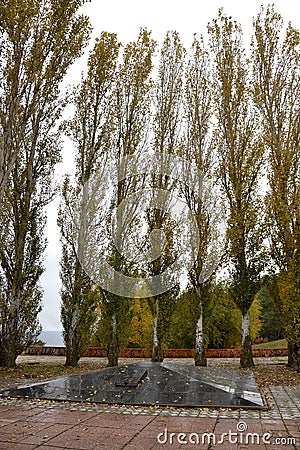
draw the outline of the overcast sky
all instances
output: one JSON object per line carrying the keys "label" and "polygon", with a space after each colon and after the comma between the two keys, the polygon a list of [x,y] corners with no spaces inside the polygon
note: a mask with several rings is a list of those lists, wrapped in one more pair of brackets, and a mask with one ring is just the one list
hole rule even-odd
{"label": "overcast sky", "polygon": [[[272,2],[260,0],[221,0],[187,0],[183,1],[169,0],[152,0],[148,2],[137,0],[113,0],[107,1],[93,0],[82,8],[83,12],[89,16],[94,29],[90,47],[93,46],[94,38],[104,31],[117,33],[119,40],[124,44],[136,38],[142,26],[152,31],[153,38],[161,42],[168,30],[177,30],[184,45],[189,48],[192,42],[194,33],[205,33],[207,23],[217,16],[219,7],[224,7],[224,12],[242,24],[245,36],[245,44],[249,42],[252,32],[252,19],[259,11],[260,5],[266,6],[270,3],[274,3],[277,11],[283,16],[285,23],[291,22],[295,27],[300,28],[300,9],[299,0],[276,0]],[[44,291],[43,310],[39,317],[44,330],[58,330],[62,328],[60,322],[60,298],[59,261],[60,257],[59,234],[56,226],[58,198],[48,207],[48,223],[47,227],[48,245],[46,253],[45,266],[46,270],[42,277],[42,284]],[[69,72],[66,83],[75,83],[79,81],[81,72],[85,69],[86,56],[76,62]],[[58,179],[64,172],[72,171],[72,159],[73,155],[71,147],[67,145],[64,151],[64,163],[58,170]]]}

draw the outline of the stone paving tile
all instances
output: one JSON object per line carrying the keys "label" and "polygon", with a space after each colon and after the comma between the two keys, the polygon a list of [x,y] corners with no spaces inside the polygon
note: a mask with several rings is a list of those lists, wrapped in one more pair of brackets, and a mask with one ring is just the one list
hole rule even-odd
{"label": "stone paving tile", "polygon": [[267,412],[263,412],[260,414],[260,418],[265,420],[268,419],[274,419],[272,420],[280,419],[281,417],[281,415],[279,411],[265,411]]}
{"label": "stone paving tile", "polygon": [[83,424],[80,424],[56,436],[48,441],[48,445],[71,449],[90,450],[97,446],[102,445],[102,443],[109,442],[115,445],[119,445],[120,448],[132,438],[132,431],[124,429],[107,429],[95,427],[88,427]]}
{"label": "stone paving tile", "polygon": [[83,422],[88,426],[97,426],[113,428],[124,428],[128,429],[135,428],[140,429],[144,427],[154,419],[150,416],[146,416],[136,415],[132,416],[120,415],[111,413],[111,414],[98,413],[91,418],[89,418]]}
{"label": "stone paving tile", "polygon": [[12,405],[6,405],[5,410],[2,408],[0,408],[0,419],[8,419],[12,420],[16,419],[29,417],[35,415],[38,410],[37,408],[32,407],[28,407],[25,402],[25,406],[20,409],[18,406]]}
{"label": "stone paving tile", "polygon": [[[156,442],[148,441],[150,442],[145,442],[139,443],[139,442],[126,445],[125,449],[128,450],[137,450],[137,448],[145,450],[149,450],[156,449],[158,448]],[[96,447],[96,449],[94,450],[102,450],[102,446],[100,447]],[[172,450],[175,450],[174,446],[172,446]],[[165,449],[167,447],[165,446],[161,447]],[[105,448],[109,449],[109,446]],[[143,445],[143,447],[140,446]],[[138,444],[138,448],[137,446]]]}
{"label": "stone paving tile", "polygon": [[61,425],[57,423],[51,425],[45,429],[32,433],[32,432],[27,435],[22,436],[21,438],[22,442],[23,442],[27,444],[36,444],[40,445],[47,442],[52,438],[62,433],[72,426],[68,425]]}
{"label": "stone paving tile", "polygon": [[35,422],[44,422],[49,423],[56,422],[62,424],[76,424],[85,420],[85,421],[90,419],[93,417],[97,416],[97,412],[85,412],[84,419],[80,411],[76,411],[56,410],[52,409],[50,410],[38,410],[36,415],[35,413],[33,418]]}
{"label": "stone paving tile", "polygon": [[240,416],[240,411],[238,410],[220,410],[219,413],[218,418],[229,418],[227,419],[233,418],[237,418],[237,420]]}
{"label": "stone paving tile", "polygon": [[179,417],[198,417],[199,415],[199,411],[192,411],[194,412],[186,411],[182,411],[179,413]]}
{"label": "stone paving tile", "polygon": [[[114,443],[110,441],[106,441],[108,442],[103,442],[99,445],[93,448],[93,450],[122,450],[123,448],[127,450],[127,446],[121,446],[117,443]],[[137,449],[135,446],[135,450],[144,450],[143,448],[141,449]],[[158,447],[153,447],[156,448]]]}
{"label": "stone paving tile", "polygon": [[[272,447],[272,450],[276,447],[271,444],[266,444],[260,439],[259,443],[251,444],[253,443],[246,443],[238,444],[238,450],[248,450],[246,449],[253,450],[270,450]],[[292,450],[294,450],[293,448]]]}
{"label": "stone paving tile", "polygon": [[[21,442],[28,442],[28,438],[33,437],[42,433],[49,428],[50,424],[32,423],[25,421],[21,420],[7,425],[2,427],[0,435],[0,441],[15,441],[17,440]],[[37,438],[33,443],[39,443],[41,439]]]}
{"label": "stone paving tile", "polygon": [[300,421],[292,421],[294,422],[289,422],[289,426],[288,427],[289,431],[293,431],[295,433],[300,433]]}
{"label": "stone paving tile", "polygon": [[15,419],[0,419],[0,428],[1,428],[9,424],[12,424],[18,421],[18,418],[13,418]]}
{"label": "stone paving tile", "polygon": [[[6,443],[0,442],[0,450],[32,450],[36,448],[35,444],[34,446],[26,444],[13,443],[5,442]],[[39,448],[41,448],[40,446]],[[52,449],[53,450],[53,446]]]}
{"label": "stone paving tile", "polygon": [[58,450],[63,449],[61,450],[65,449],[65,447],[61,447],[46,445],[40,445],[42,446],[34,447],[34,449],[43,450]]}
{"label": "stone paving tile", "polygon": [[238,449],[238,445],[234,445],[230,443],[225,443],[218,445],[220,444],[210,446],[209,449],[209,450],[213,450],[217,449],[220,450],[221,447],[222,449],[223,450],[236,450]]}
{"label": "stone paving tile", "polygon": [[185,421],[179,420],[181,418],[177,418],[171,419],[166,422],[160,422],[157,420],[154,421],[144,429],[141,433],[142,434],[148,433],[156,436],[160,433],[167,434],[174,432],[177,434],[181,432],[189,433],[195,433],[200,434],[208,432],[212,432],[215,426],[215,422],[210,419],[206,419],[202,420],[201,419],[197,419],[193,421],[191,418],[187,418]]}
{"label": "stone paving tile", "polygon": [[[157,449],[175,450],[192,449],[206,450],[207,448],[207,444],[203,444],[203,446],[201,443],[197,444],[189,444],[191,443],[186,444],[182,444],[173,442],[172,444],[168,443],[169,444],[160,445],[156,443],[157,444],[152,447],[152,449],[158,450]],[[130,447],[130,450],[134,450],[134,446]],[[128,447],[125,447],[125,450],[128,450]],[[137,448],[136,446],[135,449]]]}
{"label": "stone paving tile", "polygon": [[299,386],[297,389],[289,387],[278,386],[274,386],[269,388],[271,394],[275,403],[275,405],[282,415],[284,415],[287,420],[289,416],[293,419],[300,418],[300,391]]}
{"label": "stone paving tile", "polygon": [[223,430],[224,426],[228,432],[229,428],[230,430],[235,431],[237,430],[237,426],[243,426],[241,427],[247,429],[247,427],[248,421],[247,423],[244,421],[237,419],[225,419],[227,420],[222,419],[218,419],[216,422],[216,427],[215,431],[218,431],[221,427]]}
{"label": "stone paving tile", "polygon": [[[125,446],[126,450],[134,450],[141,449],[146,450],[158,447],[159,445],[157,441],[156,437],[146,437],[142,435],[140,436],[135,437]],[[163,445],[162,448],[165,448],[165,445]],[[101,448],[101,447],[102,446],[98,447]]]}
{"label": "stone paving tile", "polygon": [[277,433],[282,434],[286,433],[286,428],[283,422],[281,421],[277,421],[274,423],[270,423],[268,424],[264,422],[262,422],[262,431],[263,433],[267,432],[278,435],[279,434]]}
{"label": "stone paving tile", "polygon": [[169,416],[174,417],[179,416],[180,412],[179,410],[175,411],[177,410],[164,410],[160,413],[164,416]]}

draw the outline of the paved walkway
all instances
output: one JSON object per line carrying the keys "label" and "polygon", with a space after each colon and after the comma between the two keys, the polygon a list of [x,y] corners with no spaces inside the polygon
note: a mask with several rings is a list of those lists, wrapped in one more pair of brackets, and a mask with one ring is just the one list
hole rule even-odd
{"label": "paved walkway", "polygon": [[26,450],[39,449],[48,450],[69,449],[92,450],[117,450],[180,449],[244,449],[300,449],[300,386],[271,386],[266,390],[270,409],[263,411],[236,409],[198,409],[148,408],[105,406],[89,404],[7,399],[0,399],[0,450]]}

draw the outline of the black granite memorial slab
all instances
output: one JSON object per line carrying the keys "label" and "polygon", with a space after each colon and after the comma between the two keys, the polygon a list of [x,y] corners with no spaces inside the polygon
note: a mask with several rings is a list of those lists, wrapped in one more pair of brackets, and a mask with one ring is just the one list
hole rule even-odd
{"label": "black granite memorial slab", "polygon": [[136,388],[146,376],[147,375],[147,371],[145,368],[141,367],[137,367],[134,365],[127,365],[129,366],[124,366],[120,367],[117,373],[115,384],[118,387],[131,387]]}
{"label": "black granite memorial slab", "polygon": [[111,368],[106,368],[99,371],[75,375],[61,377],[45,382],[3,391],[0,394],[3,397],[32,398],[69,401],[84,401],[109,404],[151,405],[187,407],[235,407],[264,408],[265,406],[252,372],[247,371],[211,368],[169,363],[161,363],[142,362]]}

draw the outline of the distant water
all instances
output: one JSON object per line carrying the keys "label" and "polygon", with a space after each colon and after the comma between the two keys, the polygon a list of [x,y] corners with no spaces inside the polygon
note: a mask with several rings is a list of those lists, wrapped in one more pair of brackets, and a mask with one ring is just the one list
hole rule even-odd
{"label": "distant water", "polygon": [[59,347],[63,347],[64,345],[62,334],[62,332],[60,331],[42,331],[39,337],[39,339],[43,341],[45,344],[45,346],[52,346]]}

